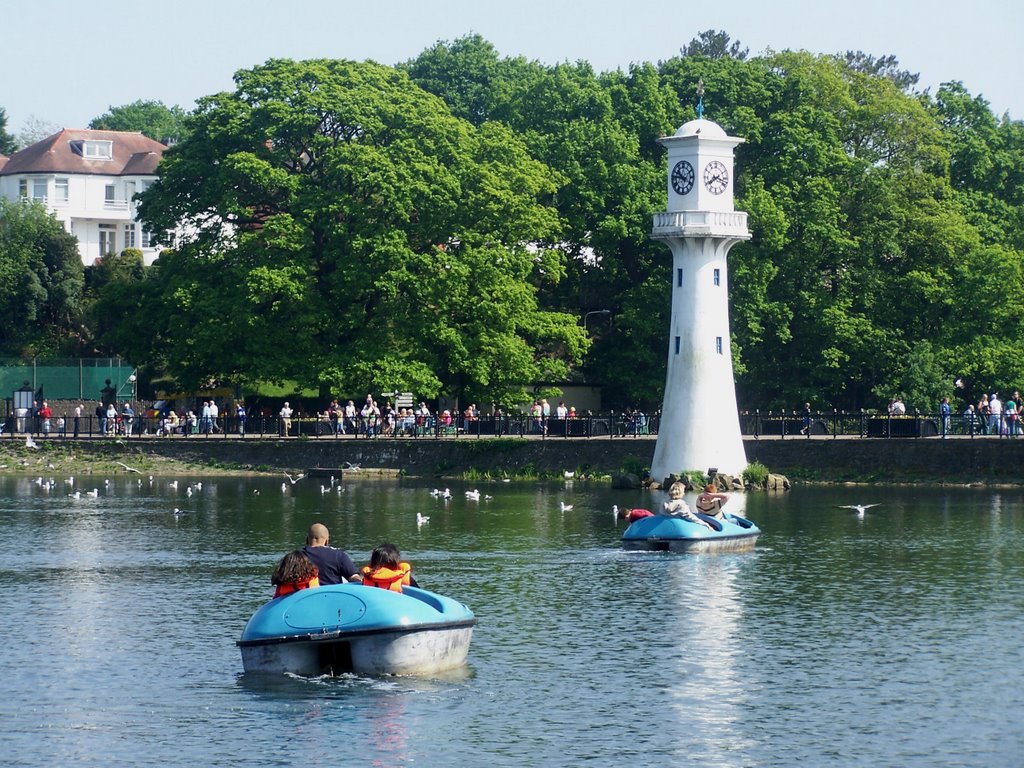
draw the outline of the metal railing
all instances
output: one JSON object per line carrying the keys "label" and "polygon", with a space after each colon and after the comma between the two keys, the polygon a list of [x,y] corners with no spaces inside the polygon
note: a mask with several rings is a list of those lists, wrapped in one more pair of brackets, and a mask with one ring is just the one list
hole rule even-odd
{"label": "metal railing", "polygon": [[[415,416],[388,418],[337,418],[298,416],[285,420],[278,416],[251,415],[246,417],[220,416],[215,420],[198,417],[173,422],[165,417],[138,416],[109,419],[92,414],[76,418],[69,414],[53,414],[48,420],[34,415],[9,416],[0,423],[0,437],[38,436],[66,439],[103,437],[209,439],[213,438],[266,439],[289,437],[315,439],[448,439],[518,437],[546,439],[588,438],[635,439],[658,435],[660,416],[612,411],[564,419],[517,414],[471,419]],[[1024,435],[1024,427],[1019,419],[999,416],[920,414],[898,416],[860,411],[764,412],[757,410],[740,412],[741,434],[756,439],[917,438],[1013,438]]]}

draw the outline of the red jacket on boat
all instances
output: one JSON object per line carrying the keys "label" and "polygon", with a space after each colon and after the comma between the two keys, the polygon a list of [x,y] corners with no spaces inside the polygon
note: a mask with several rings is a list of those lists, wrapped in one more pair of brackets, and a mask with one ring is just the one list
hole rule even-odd
{"label": "red jacket on boat", "polygon": [[275,591],[274,598],[286,595],[304,589],[309,588],[320,587],[319,578],[315,576],[307,581],[299,582],[290,582],[278,585]]}

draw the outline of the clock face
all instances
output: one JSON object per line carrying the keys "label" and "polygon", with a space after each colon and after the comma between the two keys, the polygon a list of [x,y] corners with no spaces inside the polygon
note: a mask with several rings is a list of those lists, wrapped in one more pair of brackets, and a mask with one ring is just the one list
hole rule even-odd
{"label": "clock face", "polygon": [[727,167],[719,161],[712,161],[705,166],[703,176],[703,180],[706,187],[712,194],[720,194],[725,191],[728,186],[729,177]]}
{"label": "clock face", "polygon": [[671,184],[674,191],[680,195],[685,195],[692,189],[695,177],[694,167],[687,161],[683,160],[676,163],[671,172]]}

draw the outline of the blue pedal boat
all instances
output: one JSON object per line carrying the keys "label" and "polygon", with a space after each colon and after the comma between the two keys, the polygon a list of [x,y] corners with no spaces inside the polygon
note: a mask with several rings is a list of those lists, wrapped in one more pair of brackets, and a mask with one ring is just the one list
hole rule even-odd
{"label": "blue pedal boat", "polygon": [[720,520],[698,513],[699,517],[713,525],[713,531],[700,524],[677,516],[657,515],[641,518],[630,525],[623,534],[622,540],[623,548],[629,550],[664,551],[692,553],[752,550],[761,531],[751,520],[731,514],[725,514],[725,520]]}
{"label": "blue pedal boat", "polygon": [[476,619],[469,607],[452,599],[420,588],[404,587],[402,593],[351,583],[305,589],[272,600],[260,607],[248,621],[237,644],[240,648],[244,672],[289,673],[305,676],[335,675],[347,672],[370,675],[428,675],[456,668],[465,663]]}

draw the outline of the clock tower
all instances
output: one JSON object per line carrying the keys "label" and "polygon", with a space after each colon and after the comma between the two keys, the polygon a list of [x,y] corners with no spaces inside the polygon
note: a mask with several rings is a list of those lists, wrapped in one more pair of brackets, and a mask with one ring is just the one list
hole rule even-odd
{"label": "clock tower", "polygon": [[703,108],[698,105],[698,119],[686,123],[673,135],[659,140],[668,149],[668,211],[654,214],[652,238],[664,241],[672,251],[672,297],[666,384],[656,447],[651,469],[652,478],[662,483],[669,475],[712,468],[728,475],[740,475],[747,465],[739,423],[732,364],[729,323],[727,253],[735,243],[750,239],[745,212],[734,211],[734,149],[744,139],[729,136],[718,124],[702,118]]}

